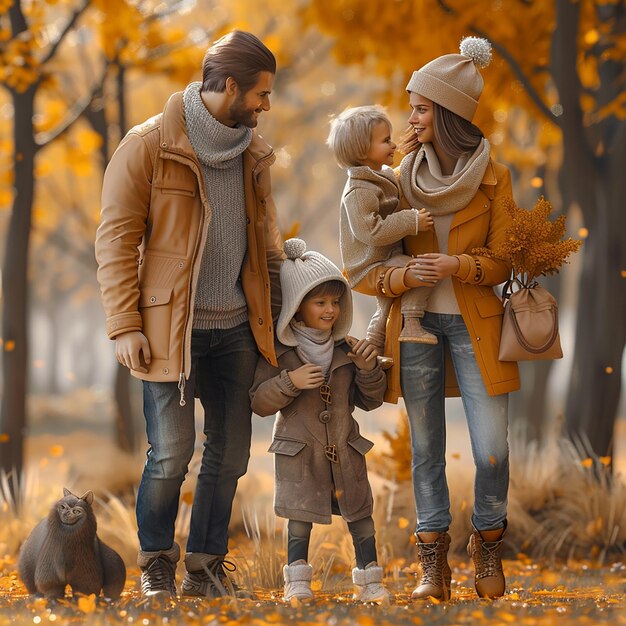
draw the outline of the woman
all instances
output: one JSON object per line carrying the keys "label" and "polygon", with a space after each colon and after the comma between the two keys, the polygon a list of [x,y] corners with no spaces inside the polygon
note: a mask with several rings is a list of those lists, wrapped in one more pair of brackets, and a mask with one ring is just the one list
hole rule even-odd
{"label": "woman", "polygon": [[[395,401],[400,394],[404,397],[411,429],[413,483],[417,512],[418,553],[424,575],[413,593],[413,598],[449,599],[451,572],[446,558],[449,546],[450,505],[445,473],[445,396],[461,395],[467,419],[476,469],[472,534],[467,548],[475,564],[475,586],[480,597],[498,597],[504,594],[505,582],[501,560],[501,545],[507,523],[508,459],[507,428],[508,392],[520,388],[517,364],[497,360],[503,309],[493,287],[509,278],[511,267],[505,262],[473,254],[474,248],[496,246],[502,239],[509,221],[501,200],[511,196],[511,180],[507,168],[490,160],[488,142],[472,121],[484,83],[477,66],[485,67],[491,59],[491,46],[485,39],[467,38],[461,42],[461,54],[442,55],[415,72],[407,86],[411,111],[409,122],[415,135],[404,145],[406,153],[398,172],[405,205],[428,209],[434,218],[435,230],[404,238],[405,252],[416,257],[409,268],[378,267],[368,277],[366,292],[396,297],[388,318],[386,352],[401,366],[390,369],[387,400]],[[401,320],[398,296],[408,289],[428,285],[432,290],[422,326],[440,339],[437,345],[398,342]]]}

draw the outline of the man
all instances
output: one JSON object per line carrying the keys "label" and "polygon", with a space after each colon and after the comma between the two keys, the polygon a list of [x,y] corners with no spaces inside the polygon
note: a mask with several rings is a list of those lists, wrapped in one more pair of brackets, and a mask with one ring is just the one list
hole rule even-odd
{"label": "man", "polygon": [[234,30],[214,43],[205,54],[202,80],[171,96],[162,113],[129,131],[114,154],[104,176],[101,221],[96,240],[96,254],[108,336],[116,341],[116,359],[144,382],[144,408],[149,448],[137,499],[142,595],[164,599],[176,596],[174,572],[181,552],[173,537],[181,486],[194,450],[194,395],[199,397],[205,410],[203,455],[194,497],[181,594],[210,597],[233,589],[223,568],[228,546],[228,526],[238,479],[246,472],[250,452],[251,418],[249,394],[259,353],[275,365],[273,321],[280,308],[279,270],[283,254],[271,192],[269,168],[275,159],[272,149],[254,132],[260,113],[268,111],[276,67],[275,57],[260,40],[248,33]]}

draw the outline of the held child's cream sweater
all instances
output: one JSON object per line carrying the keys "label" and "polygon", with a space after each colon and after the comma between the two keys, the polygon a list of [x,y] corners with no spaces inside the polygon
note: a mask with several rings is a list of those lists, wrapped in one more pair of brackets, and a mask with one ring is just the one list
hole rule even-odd
{"label": "held child's cream sweater", "polygon": [[369,166],[358,166],[348,169],[348,178],[342,195],[340,213],[340,245],[343,267],[349,282],[352,287],[359,283],[373,266],[382,264],[393,256],[403,254],[402,239],[408,235],[416,235],[418,231],[418,218],[417,211],[411,209],[399,210],[399,186],[394,171],[385,165],[381,171],[372,170]]}

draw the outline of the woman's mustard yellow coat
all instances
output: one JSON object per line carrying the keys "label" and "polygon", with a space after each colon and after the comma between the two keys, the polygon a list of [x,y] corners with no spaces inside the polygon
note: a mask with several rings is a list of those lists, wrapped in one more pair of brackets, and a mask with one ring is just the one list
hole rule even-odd
{"label": "woman's mustard yellow coat", "polygon": [[[492,288],[510,278],[511,267],[507,262],[473,254],[474,248],[485,247],[493,249],[503,240],[510,219],[504,207],[503,199],[512,197],[510,173],[504,165],[490,161],[478,191],[468,206],[456,213],[451,224],[448,241],[448,254],[459,256],[460,268],[452,277],[455,294],[462,316],[470,334],[476,358],[488,393],[492,396],[518,390],[520,383],[517,363],[499,361],[498,356],[504,306]],[[400,310],[400,298],[396,298],[388,317],[385,354],[394,358],[394,366],[388,370],[388,387],[385,400],[394,403],[402,395],[400,385],[400,344],[398,339],[402,326],[402,316]],[[372,295],[398,296],[408,289],[397,276],[403,269],[379,266],[370,271],[366,278],[356,287],[358,291]],[[437,239],[433,230],[404,238],[404,247],[407,254],[414,255],[438,251]],[[446,354],[446,396],[460,396],[449,353]],[[483,271],[477,281],[477,258]],[[402,208],[407,207],[405,200]]]}

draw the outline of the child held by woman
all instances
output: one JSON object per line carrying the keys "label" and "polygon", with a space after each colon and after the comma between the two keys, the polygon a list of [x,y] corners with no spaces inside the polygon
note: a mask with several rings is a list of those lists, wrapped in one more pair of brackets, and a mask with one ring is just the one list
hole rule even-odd
{"label": "child held by woman", "polygon": [[[402,240],[405,236],[414,235],[433,228],[433,220],[429,211],[412,208],[400,210],[400,187],[392,167],[396,147],[391,138],[392,125],[384,110],[377,106],[361,106],[347,109],[333,119],[327,143],[333,151],[338,164],[347,171],[348,178],[342,195],[340,214],[340,246],[343,266],[351,287],[359,292],[362,282],[373,268],[384,265],[389,266],[406,267],[411,258],[403,252]],[[428,300],[429,288],[407,290],[401,297],[401,310],[403,318],[403,327],[399,340],[405,342],[437,344],[437,337],[424,329],[421,324]],[[379,350],[384,351],[385,327],[394,294],[377,295],[377,309],[368,327],[366,336]],[[384,294],[389,285],[378,290]]]}

